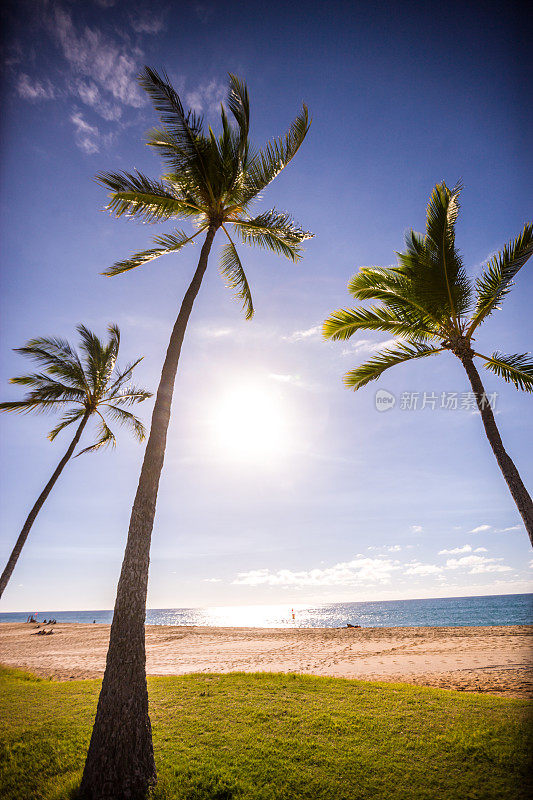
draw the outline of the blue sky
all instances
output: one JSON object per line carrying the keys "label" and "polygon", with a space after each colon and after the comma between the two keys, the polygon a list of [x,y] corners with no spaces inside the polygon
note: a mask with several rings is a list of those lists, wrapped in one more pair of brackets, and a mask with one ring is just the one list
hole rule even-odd
{"label": "blue sky", "polygon": [[[135,79],[143,64],[166,69],[184,101],[215,124],[229,70],[247,80],[251,98],[253,139],[259,144],[285,131],[304,100],[314,121],[298,157],[267,191],[259,207],[288,210],[315,235],[298,265],[259,251],[242,251],[257,309],[253,322],[246,322],[217,274],[216,246],[205,284],[194,309],[180,365],[153,540],[149,600],[150,607],[316,602],[518,592],[531,590],[531,553],[524,528],[485,438],[479,417],[461,397],[470,390],[460,364],[449,354],[399,368],[355,394],[343,389],[341,376],[389,337],[365,334],[347,344],[323,342],[319,325],[332,310],[349,303],[345,283],[360,265],[391,264],[409,226],[423,231],[427,200],[436,181],[465,181],[457,240],[472,275],[492,253],[518,233],[530,214],[531,110],[527,97],[526,30],[505,4],[270,3],[267,13],[259,2],[34,2],[8,3],[6,17],[2,166],[2,397],[9,400],[21,394],[7,379],[25,370],[23,359],[11,351],[32,336],[54,334],[75,338],[74,326],[81,321],[103,334],[108,321],[116,321],[122,330],[122,361],[144,354],[137,381],[155,390],[168,336],[200,251],[195,247],[110,280],[98,274],[111,263],[149,245],[151,234],[168,229],[115,220],[102,211],[106,193],[92,180],[97,171],[138,168],[155,178],[161,166],[143,140],[156,118]],[[37,520],[3,600],[4,610],[111,608],[143,450],[120,430],[117,451],[86,455],[70,463]],[[1,558],[6,560],[28,511],[68,444],[68,431],[52,444],[45,439],[53,419],[2,415]],[[482,352],[531,350],[532,277],[528,263],[504,307],[487,322],[477,342]],[[527,486],[533,487],[530,399],[486,373],[486,390],[496,393],[497,420],[505,443]],[[397,405],[383,414],[375,409],[376,390],[393,392]],[[439,408],[442,393],[457,393],[458,409]],[[418,409],[401,408],[404,393],[418,393]],[[424,392],[437,396],[436,408],[421,408]],[[149,401],[138,409],[149,422]]]}

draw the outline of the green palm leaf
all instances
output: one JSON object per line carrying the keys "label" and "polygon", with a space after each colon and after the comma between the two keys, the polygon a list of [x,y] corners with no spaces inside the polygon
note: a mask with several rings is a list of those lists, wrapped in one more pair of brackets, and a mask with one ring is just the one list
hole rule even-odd
{"label": "green palm leaf", "polygon": [[322,331],[325,338],[336,340],[347,340],[355,333],[361,330],[377,330],[412,339],[424,339],[434,337],[433,332],[419,320],[412,319],[400,314],[397,310],[374,306],[370,308],[340,309],[331,314],[324,322]]}
{"label": "green palm leaf", "polygon": [[307,106],[303,104],[302,110],[292,123],[288,132],[285,137],[269,141],[264,149],[258,152],[254,157],[247,170],[242,190],[239,197],[239,202],[244,205],[248,203],[270,184],[274,179],[287,165],[297,153],[307,134],[310,124]]}
{"label": "green palm leaf", "polygon": [[503,299],[509,292],[512,287],[514,278],[533,253],[533,223],[527,223],[520,235],[504,246],[503,250],[491,258],[482,274],[476,281],[477,304],[467,334],[471,335],[477,326],[498,307]]}
{"label": "green palm leaf", "polygon": [[161,181],[151,180],[137,171],[136,174],[126,173],[101,172],[96,176],[96,180],[103,186],[111,190],[111,199],[106,208],[117,217],[124,215],[139,218],[145,222],[154,223],[168,220],[183,215],[183,201],[170,192],[166,184]]}
{"label": "green palm leaf", "polygon": [[134,254],[128,259],[117,262],[105,270],[102,274],[108,277],[114,276],[128,271],[151,261],[160,256],[177,252],[182,249],[185,245],[194,240],[206,227],[203,227],[191,236],[187,236],[183,231],[177,230],[174,234],[170,234],[154,237],[154,242],[161,246]]}
{"label": "green palm leaf", "polygon": [[93,452],[109,446],[116,448],[116,439],[113,433],[110,429],[101,415],[99,414],[100,418],[98,428],[98,439],[93,445],[89,446],[78,452],[76,457],[86,453]]}
{"label": "green palm leaf", "polygon": [[61,431],[75,422],[81,420],[86,412],[83,407],[78,409],[73,409],[66,411],[59,422],[49,433],[47,438],[51,441],[53,441]]}
{"label": "green palm leaf", "polygon": [[248,220],[241,219],[234,222],[244,243],[251,245],[257,245],[269,249],[296,262],[301,256],[301,243],[306,240],[312,238],[313,234],[304,230],[296,224],[289,214],[279,213],[274,208]]}
{"label": "green palm leaf", "polygon": [[529,353],[507,355],[497,351],[490,358],[481,354],[475,353],[485,361],[484,366],[490,371],[503,378],[506,382],[514,384],[516,388],[528,392],[533,392],[533,356]]}
{"label": "green palm leaf", "polygon": [[133,414],[120,407],[106,403],[103,407],[113,420],[124,426],[129,427],[134,435],[140,442],[144,440],[146,432],[144,424]]}
{"label": "green palm leaf", "polygon": [[371,359],[353,370],[346,373],[343,379],[346,387],[356,390],[370,382],[379,378],[385,370],[400,363],[411,360],[430,356],[443,351],[444,348],[437,348],[419,343],[406,343],[398,342],[394,348],[388,348],[378,353]]}
{"label": "green palm leaf", "polygon": [[254,313],[253,303],[251,293],[244,270],[235,246],[229,235],[226,231],[229,240],[228,244],[223,247],[221,251],[219,266],[221,274],[227,281],[228,287],[236,291],[235,298],[241,300],[246,319],[250,319]]}

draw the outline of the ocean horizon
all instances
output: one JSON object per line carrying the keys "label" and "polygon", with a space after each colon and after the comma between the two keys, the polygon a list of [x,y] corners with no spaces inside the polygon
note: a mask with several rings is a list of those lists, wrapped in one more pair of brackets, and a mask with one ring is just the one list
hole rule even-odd
{"label": "ocean horizon", "polygon": [[[520,594],[357,602],[345,603],[256,605],[197,608],[179,608],[147,609],[146,623],[152,625],[231,627],[287,628],[298,627],[345,627],[348,623],[365,627],[445,627],[523,625],[533,624],[533,593]],[[0,622],[24,622],[31,614],[40,622],[50,619],[66,623],[112,623],[113,610],[29,610],[25,611],[0,613]]]}

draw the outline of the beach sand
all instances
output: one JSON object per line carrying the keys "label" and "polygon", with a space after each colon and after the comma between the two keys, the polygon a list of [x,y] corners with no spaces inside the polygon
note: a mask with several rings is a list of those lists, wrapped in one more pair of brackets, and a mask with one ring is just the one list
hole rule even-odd
{"label": "beach sand", "polygon": [[[269,671],[318,675],[377,681],[402,682],[426,686],[520,697],[533,697],[533,626],[363,628],[359,629],[307,628],[282,629],[150,626],[146,626],[147,670],[149,675],[180,675],[193,672],[213,673]],[[2,623],[0,627],[0,662],[8,666],[24,669],[41,676],[62,680],[101,677],[104,669],[110,625],[63,623],[54,625],[52,636],[36,636],[37,625],[21,623]]]}

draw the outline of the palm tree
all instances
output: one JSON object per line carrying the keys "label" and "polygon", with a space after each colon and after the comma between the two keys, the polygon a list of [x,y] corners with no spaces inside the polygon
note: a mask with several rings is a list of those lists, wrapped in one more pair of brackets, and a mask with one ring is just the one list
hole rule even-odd
{"label": "palm tree", "polygon": [[104,273],[111,276],[130,270],[162,255],[175,253],[205,233],[198,263],[172,331],[154,407],[150,432],[130,522],[128,538],[117,593],[105,673],[80,791],[82,796],[96,800],[111,797],[143,797],[156,779],[146,685],[144,629],[150,546],[159,481],[163,464],[175,377],[186,326],[204,275],[214,237],[220,229],[225,240],[220,259],[220,272],[242,303],[247,320],[254,312],[249,285],[235,243],[236,236],[246,245],[261,246],[297,262],[301,255],[301,243],[312,235],[298,227],[289,215],[272,209],[252,218],[249,212],[251,204],[291,160],[303,142],[310,124],[305,104],[285,137],[269,142],[263,150],[253,150],[249,141],[249,100],[246,85],[230,74],[228,106],[235,122],[231,125],[223,107],[221,111],[222,133],[217,137],[210,128],[205,133],[202,119],[190,111],[186,111],[167,77],[145,67],[139,78],[142,87],[147,91],[161,120],[161,127],[150,131],[147,143],[162,155],[167,170],[161,180],[152,180],[139,173],[102,173],[97,179],[112,192],[108,209],[117,216],[127,215],[148,223],[174,219],[191,220],[197,229],[190,235],[180,230],[155,238],[154,247],[115,264]]}
{"label": "palm tree", "polygon": [[10,578],[37,515],[74,451],[91,416],[97,416],[98,434],[96,443],[80,451],[77,455],[116,445],[115,438],[103,415],[130,428],[139,442],[145,438],[145,430],[141,421],[123,407],[141,402],[152,394],[129,384],[133,370],[142,359],[138,359],[120,371],[116,366],[121,334],[116,324],[108,326],[109,339],[106,344],[82,324],[76,329],[81,337],[80,356],[67,340],[54,337],[34,338],[16,351],[36,362],[43,371],[12,378],[9,382],[31,388],[22,400],[0,403],[0,410],[21,413],[63,412],[61,419],[47,436],[52,442],[62,430],[75,423],[79,423],[68,449],[30,511],[0,579],[0,598]]}
{"label": "palm tree", "polygon": [[428,205],[425,237],[411,230],[406,237],[406,251],[398,254],[398,267],[364,267],[349,281],[348,290],[357,300],[378,300],[381,305],[337,310],[324,322],[323,336],[336,340],[346,340],[359,330],[379,330],[398,336],[400,340],[344,376],[345,385],[355,390],[380,377],[388,368],[403,362],[449,351],[459,359],[467,372],[489,442],[533,544],[533,506],[531,498],[513,462],[505,450],[474,359],[480,357],[485,368],[522,390],[533,392],[533,360],[528,353],[508,355],[495,351],[490,357],[475,350],[475,334],[479,326],[501,303],[512,287],[514,278],[533,252],[533,225],[527,222],[522,233],[491,258],[479,277],[473,282],[468,278],[460,255],[455,245],[455,225],[459,211],[460,183],[450,190],[443,181],[434,188]]}

